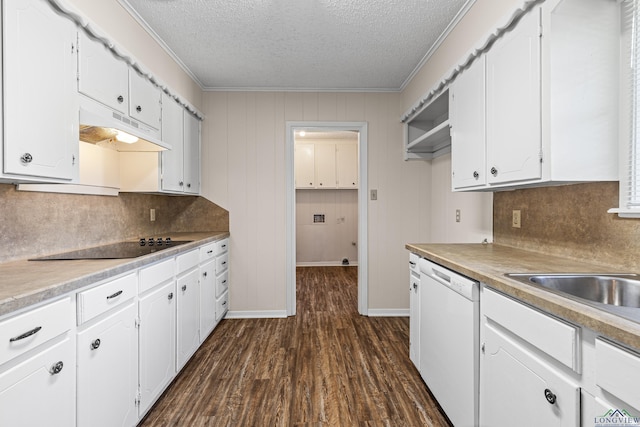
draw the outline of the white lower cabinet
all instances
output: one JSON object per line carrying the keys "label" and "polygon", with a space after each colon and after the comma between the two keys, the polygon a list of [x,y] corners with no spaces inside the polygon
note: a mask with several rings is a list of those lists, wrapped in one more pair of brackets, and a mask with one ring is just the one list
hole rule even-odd
{"label": "white lower cabinet", "polygon": [[200,342],[204,341],[214,328],[216,324],[216,287],[215,260],[209,260],[200,265],[200,280],[201,278],[200,289]]}
{"label": "white lower cabinet", "polygon": [[137,312],[136,305],[132,299],[90,324],[82,325],[77,335],[77,399],[78,405],[77,426],[103,427],[132,426],[136,424],[138,417],[137,405],[138,373],[138,345],[136,324]]}
{"label": "white lower cabinet", "polygon": [[199,312],[200,306],[199,271],[197,267],[199,260],[199,252],[196,250],[178,257],[178,265],[179,275],[177,281],[177,370],[181,369],[193,354],[200,344],[199,332],[200,318]]}
{"label": "white lower cabinet", "polygon": [[139,298],[139,315],[140,319],[139,336],[139,362],[140,400],[139,415],[143,416],[174,377],[176,372],[176,286],[172,275],[170,281],[154,290],[150,291]]}
{"label": "white lower cabinet", "polygon": [[410,302],[410,319],[409,352],[409,356],[415,367],[420,371],[420,291],[420,272],[417,264],[419,257],[415,254],[411,253],[409,262],[410,266],[409,271],[410,276],[409,280]]}

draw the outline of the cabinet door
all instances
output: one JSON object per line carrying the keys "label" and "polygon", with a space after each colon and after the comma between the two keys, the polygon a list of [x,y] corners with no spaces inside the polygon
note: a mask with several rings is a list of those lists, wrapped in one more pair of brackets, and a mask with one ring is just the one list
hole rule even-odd
{"label": "cabinet door", "polygon": [[483,55],[473,63],[471,67],[458,76],[450,89],[450,108],[451,138],[452,186],[456,189],[485,185],[487,178],[485,149],[486,147],[485,128],[485,58]]}
{"label": "cabinet door", "polygon": [[481,357],[480,425],[493,426],[511,426],[515,425],[536,427],[541,426],[550,427],[555,426],[576,427],[580,425],[580,388],[549,369],[545,364],[538,362],[535,356],[513,345],[491,326],[484,325],[483,334],[485,350]]}
{"label": "cabinet door", "polygon": [[140,318],[139,341],[140,403],[139,414],[143,415],[153,403],[166,386],[174,377],[176,373],[175,359],[176,355],[176,304],[175,281],[170,282],[139,299],[139,314]]}
{"label": "cabinet door", "polygon": [[541,178],[541,93],[540,8],[526,14],[512,31],[507,33],[495,43],[487,54],[487,177],[490,184],[514,181],[537,179]]}
{"label": "cabinet door", "polygon": [[357,144],[336,144],[336,164],[337,186],[339,188],[349,188],[358,189],[358,148]]}
{"label": "cabinet door", "polygon": [[335,144],[315,144],[315,174],[316,188],[336,188],[336,148]]}
{"label": "cabinet door", "polygon": [[100,42],[90,39],[84,31],[79,31],[78,90],[82,93],[94,99],[123,114],[127,114],[129,101],[128,92],[128,65],[114,56],[112,52]]}
{"label": "cabinet door", "polygon": [[[63,341],[51,346],[29,358],[23,362],[5,371],[0,373],[0,425],[16,427],[49,426],[75,426],[75,371],[74,348],[72,340],[67,337]],[[60,361],[62,369],[57,373],[52,370]]]}
{"label": "cabinet door", "polygon": [[55,13],[48,2],[37,0],[7,0],[3,2],[3,49],[4,173],[67,180],[77,179],[79,128],[78,104],[76,81],[77,60],[76,53],[76,28],[73,22]]}
{"label": "cabinet door", "polygon": [[163,94],[162,99],[162,140],[168,143],[172,146],[171,150],[162,151],[162,189],[168,191],[183,192],[184,188],[183,174],[184,160],[184,125],[183,108],[174,100]]}
{"label": "cabinet door", "polygon": [[209,334],[213,329],[215,325],[216,315],[216,286],[215,261],[212,260],[200,266],[201,281],[200,288],[200,342],[204,341]]}
{"label": "cabinet door", "polygon": [[199,346],[199,325],[200,321],[199,310],[199,271],[196,267],[196,269],[179,278],[177,282],[177,355],[177,369],[180,370]]}
{"label": "cabinet door", "polygon": [[200,121],[188,112],[183,109],[184,121],[184,193],[199,194],[200,190]]}
{"label": "cabinet door", "polygon": [[409,353],[410,359],[420,372],[420,279],[418,275],[410,271],[409,289],[410,291],[410,342]]}
{"label": "cabinet door", "polygon": [[300,189],[309,188],[315,188],[315,155],[314,144],[301,144],[295,143],[295,158],[294,162],[295,174],[295,187]]}
{"label": "cabinet door", "polygon": [[129,95],[130,99],[129,106],[129,115],[133,118],[138,120],[156,129],[160,129],[161,121],[161,91],[148,80],[133,70],[129,68]]}
{"label": "cabinet door", "polygon": [[136,398],[138,387],[138,339],[135,321],[138,307],[132,302],[77,334],[77,342],[77,416],[78,427],[88,426],[95,427],[99,426],[110,427],[135,425],[137,420]]}

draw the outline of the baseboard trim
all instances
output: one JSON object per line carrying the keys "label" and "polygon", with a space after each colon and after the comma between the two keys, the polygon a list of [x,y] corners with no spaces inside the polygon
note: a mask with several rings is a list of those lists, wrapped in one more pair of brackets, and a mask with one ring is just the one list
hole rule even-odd
{"label": "baseboard trim", "polygon": [[[298,262],[296,263],[296,267],[326,267],[343,266],[341,262],[339,261],[325,261],[327,262],[321,261],[323,262]],[[347,266],[358,266],[357,262],[350,261],[350,262]]]}
{"label": "baseboard trim", "polygon": [[368,308],[368,316],[371,317],[409,317],[410,313],[409,309],[374,309]]}
{"label": "baseboard trim", "polygon": [[271,310],[269,311],[228,311],[225,316],[226,319],[249,319],[256,318],[254,319],[263,318],[287,318],[286,310]]}

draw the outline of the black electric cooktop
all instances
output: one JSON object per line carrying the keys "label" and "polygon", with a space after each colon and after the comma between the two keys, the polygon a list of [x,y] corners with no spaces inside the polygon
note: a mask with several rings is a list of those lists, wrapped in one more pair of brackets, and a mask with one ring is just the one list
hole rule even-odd
{"label": "black electric cooktop", "polygon": [[164,239],[141,239],[136,242],[122,242],[67,252],[30,259],[30,261],[69,260],[96,259],[118,259],[135,258],[141,256],[146,255],[183,244],[191,242],[192,241],[181,241],[171,240],[170,238]]}

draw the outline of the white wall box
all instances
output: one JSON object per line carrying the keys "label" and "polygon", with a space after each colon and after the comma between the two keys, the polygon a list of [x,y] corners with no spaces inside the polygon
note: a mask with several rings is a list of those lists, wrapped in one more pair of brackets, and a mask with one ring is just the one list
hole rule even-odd
{"label": "white wall box", "polygon": [[7,426],[57,425],[75,425],[75,341],[69,331],[74,327],[73,308],[69,296],[60,300],[38,307],[0,322],[0,340],[5,344],[0,352],[0,425]]}
{"label": "white wall box", "polygon": [[[465,115],[464,108],[453,99],[453,145],[462,140],[460,149],[453,148],[452,160],[454,177],[453,189],[478,189],[483,190],[580,182],[619,180],[617,171],[619,28],[618,3],[595,0],[550,0],[526,13],[515,26],[500,37],[486,54],[486,162],[477,181],[469,179],[479,167],[468,152],[471,140],[482,140],[482,128],[479,124],[469,131],[476,134],[472,137],[465,135],[464,118],[474,117],[472,123],[478,122],[478,116]],[[460,92],[456,90],[457,82],[453,84],[455,96],[483,92],[480,87],[473,89],[470,74],[481,71],[469,69],[461,74]],[[462,127],[463,135],[456,135],[456,126]],[[480,114],[475,106],[472,114]],[[478,76],[475,85],[482,85]]]}
{"label": "white wall box", "polygon": [[[78,180],[78,100],[75,95],[77,58],[76,26],[72,21],[56,13],[48,2],[37,0],[7,0],[2,3],[2,18],[3,106],[2,123],[3,129],[2,172],[0,179],[4,182],[73,182]],[[47,71],[42,72],[44,63]]]}
{"label": "white wall box", "polygon": [[404,160],[417,159],[431,159],[450,152],[451,148],[451,143],[449,123],[449,91],[447,88],[421,108],[413,117],[405,122],[404,127]]}

